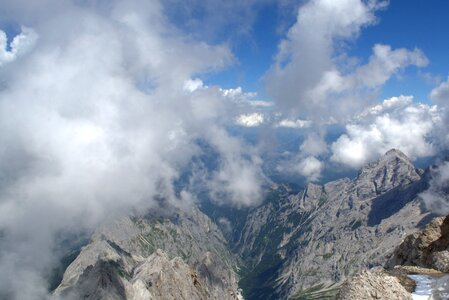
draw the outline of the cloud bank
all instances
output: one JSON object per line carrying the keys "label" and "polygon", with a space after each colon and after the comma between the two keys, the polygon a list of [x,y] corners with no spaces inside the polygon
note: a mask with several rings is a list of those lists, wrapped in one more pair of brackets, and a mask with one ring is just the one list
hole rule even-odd
{"label": "cloud bank", "polygon": [[265,78],[268,92],[276,101],[284,112],[297,117],[307,118],[319,124],[331,121],[343,121],[360,112],[368,105],[372,104],[378,91],[390,77],[400,70],[411,65],[422,67],[428,63],[427,59],[419,49],[409,50],[401,48],[393,49],[388,45],[378,44],[373,46],[373,53],[366,64],[354,64],[354,59],[345,53],[345,43],[356,39],[364,27],[372,25],[376,22],[375,12],[388,4],[384,1],[341,0],[336,1],[312,0],[298,10],[297,21],[288,32],[287,36],[279,45],[279,49],[274,63]]}
{"label": "cloud bank", "polygon": [[22,27],[20,34],[14,37],[9,46],[8,45],[8,41],[6,33],[0,29],[0,67],[5,64],[13,61],[18,57],[27,52],[32,48],[36,42],[38,36],[35,31],[30,28]]}
{"label": "cloud bank", "polygon": [[358,168],[382,155],[390,149],[395,148],[399,149],[412,159],[435,155],[438,148],[434,143],[437,132],[437,128],[442,126],[441,114],[438,110],[436,106],[432,106],[420,104],[414,104],[411,96],[401,96],[384,100],[382,104],[375,105],[367,110],[346,126],[346,133],[340,136],[331,146],[332,153],[331,160],[348,166],[354,168]]}
{"label": "cloud bank", "polygon": [[427,209],[439,215],[447,215],[449,212],[449,162],[447,161],[436,167],[431,170],[431,176],[430,185],[428,189],[424,192],[419,195],[422,198]]}
{"label": "cloud bank", "polygon": [[188,184],[180,191],[176,190],[175,183],[183,172],[204,150],[199,141],[208,145],[218,154],[217,166],[212,170],[202,168],[202,174],[194,174],[215,200],[238,206],[252,205],[260,201],[262,177],[257,152],[227,133],[225,126],[233,121],[240,107],[223,95],[219,88],[205,87],[195,79],[197,74],[221,69],[234,61],[227,45],[210,45],[181,33],[165,16],[161,4],[156,1],[49,1],[37,5],[23,1],[4,1],[1,16],[16,16],[15,23],[25,25],[9,46],[4,33],[0,34],[0,145],[0,292],[9,299],[29,299],[45,297],[47,289],[46,277],[57,260],[53,251],[56,236],[92,229],[106,218],[127,213],[136,208],[140,211],[158,205],[157,197],[178,205],[186,205],[196,197]]}

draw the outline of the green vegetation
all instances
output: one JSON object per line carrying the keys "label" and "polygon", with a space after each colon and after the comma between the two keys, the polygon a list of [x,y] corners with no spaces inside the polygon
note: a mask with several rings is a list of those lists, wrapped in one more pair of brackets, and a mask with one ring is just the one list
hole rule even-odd
{"label": "green vegetation", "polygon": [[121,277],[126,279],[129,280],[131,279],[131,277],[121,265],[118,262],[112,261],[107,262],[109,263],[112,268],[116,273],[118,275]]}
{"label": "green vegetation", "polygon": [[334,286],[326,287],[322,284],[318,284],[302,291],[292,297],[292,300],[331,300],[335,299],[338,292],[340,288],[339,286]]}
{"label": "green vegetation", "polygon": [[322,256],[324,260],[327,260],[331,258],[333,254],[334,253],[327,253]]}
{"label": "green vegetation", "polygon": [[278,272],[283,262],[279,255],[267,255],[262,258],[261,262],[253,269],[242,270],[240,274],[241,278],[242,278],[239,283],[240,288],[242,288],[245,299],[280,299],[276,293],[274,283],[277,277]]}
{"label": "green vegetation", "polygon": [[321,206],[326,202],[328,198],[327,198],[326,194],[322,193],[319,200],[318,205]]}
{"label": "green vegetation", "polygon": [[351,227],[352,230],[356,230],[358,228],[362,225],[362,221],[360,220],[358,220],[351,223],[352,224]]}

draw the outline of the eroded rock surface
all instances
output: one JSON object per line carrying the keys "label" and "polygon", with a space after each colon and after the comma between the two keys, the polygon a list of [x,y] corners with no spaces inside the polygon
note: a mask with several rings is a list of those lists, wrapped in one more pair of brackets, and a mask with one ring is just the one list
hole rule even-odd
{"label": "eroded rock surface", "polygon": [[255,299],[300,297],[322,289],[328,296],[328,290],[363,269],[368,269],[374,266],[383,266],[397,245],[409,234],[420,228],[428,215],[422,208],[421,201],[416,195],[427,187],[422,181],[423,171],[416,169],[408,158],[400,151],[390,150],[380,159],[362,168],[355,180],[341,179],[323,185],[309,184],[304,191],[293,195],[282,186],[275,190],[266,203],[250,212],[239,243],[239,253],[248,264],[251,271],[249,278],[244,278],[242,287],[250,291],[249,296]]}
{"label": "eroded rock surface", "polygon": [[145,299],[237,299],[241,296],[237,285],[238,277],[235,271],[237,267],[237,260],[227,248],[226,242],[217,227],[203,213],[194,208],[188,212],[179,210],[168,218],[157,218],[153,216],[121,218],[99,228],[92,237],[91,243],[84,247],[78,256],[65,271],[62,282],[52,295],[57,299],[130,299],[134,300]]}
{"label": "eroded rock surface", "polygon": [[416,232],[406,237],[404,241],[399,245],[386,265],[387,267],[391,268],[397,265],[404,265],[417,266],[427,268],[431,268],[443,272],[449,272],[449,216],[446,217],[438,217],[434,219],[426,226],[424,230]]}
{"label": "eroded rock surface", "polygon": [[365,271],[349,280],[343,284],[337,296],[338,300],[370,299],[378,299],[401,300],[412,299],[411,294],[402,286],[397,277],[389,275],[382,270],[378,269],[373,271]]}

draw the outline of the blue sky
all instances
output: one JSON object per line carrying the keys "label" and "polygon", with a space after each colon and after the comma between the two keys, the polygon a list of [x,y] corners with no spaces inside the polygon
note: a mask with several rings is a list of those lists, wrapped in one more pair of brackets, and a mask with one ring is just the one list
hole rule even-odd
{"label": "blue sky", "polygon": [[[449,73],[449,2],[444,0],[421,1],[417,0],[408,1],[394,0],[389,3],[388,7],[376,12],[378,23],[364,28],[359,37],[352,41],[347,43],[350,55],[358,58],[362,61],[367,61],[374,44],[381,43],[390,45],[394,48],[405,48],[412,49],[416,47],[422,50],[430,62],[429,66],[419,69],[412,67],[400,72],[399,76],[395,76],[386,84],[380,97],[381,99],[402,94],[415,96],[415,100],[422,102],[428,102],[428,93],[440,81],[445,81]],[[280,14],[278,6],[272,2],[258,8],[251,32],[247,35],[232,35],[228,32],[225,37],[233,36],[232,47],[238,62],[222,72],[206,75],[205,82],[209,84],[214,84],[229,88],[241,86],[248,91],[256,91],[261,98],[269,100],[265,93],[263,81],[263,77],[273,61],[280,39],[285,37],[286,31],[294,22],[296,16],[292,14]],[[280,23],[284,23],[284,30],[279,32]]]}

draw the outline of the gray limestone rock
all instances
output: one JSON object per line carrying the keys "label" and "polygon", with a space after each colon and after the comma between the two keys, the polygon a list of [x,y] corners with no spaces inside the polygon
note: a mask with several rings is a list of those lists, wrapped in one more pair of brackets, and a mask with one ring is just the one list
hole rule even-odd
{"label": "gray limestone rock", "polygon": [[439,217],[435,218],[421,231],[416,232],[406,237],[402,243],[396,248],[393,254],[386,264],[386,267],[391,268],[397,265],[407,265],[428,268],[432,268],[444,272],[449,272],[449,216],[444,217]]}
{"label": "gray limestone rock", "polygon": [[[254,291],[250,296],[255,298],[269,295],[273,298],[286,298],[304,295],[310,290],[327,289],[349,278],[359,270],[383,265],[396,246],[401,242],[404,237],[418,229],[421,221],[429,214],[422,211],[421,200],[416,196],[424,187],[421,181],[422,171],[415,168],[409,159],[399,150],[390,150],[380,159],[362,168],[354,180],[342,179],[322,185],[309,184],[305,190],[294,196],[279,188],[274,191],[276,200],[270,201],[255,209],[249,215],[238,248],[243,260],[248,263],[249,277],[257,277],[257,281],[243,280],[244,288]],[[264,295],[256,289],[257,285],[265,285]],[[264,276],[270,272],[271,276]]]}
{"label": "gray limestone rock", "polygon": [[62,282],[52,295],[56,299],[177,299],[237,299],[241,296],[237,286],[238,278],[236,272],[238,261],[228,249],[225,240],[214,223],[197,209],[193,207],[190,211],[177,210],[173,216],[163,218],[148,215],[143,217],[126,217],[115,220],[102,226],[93,234],[91,243],[84,247],[78,256],[65,271]]}
{"label": "gray limestone rock", "polygon": [[412,299],[411,295],[400,283],[398,279],[394,276],[389,275],[382,270],[378,269],[379,270],[365,271],[349,280],[343,284],[337,296],[337,300],[370,299],[377,299],[400,300]]}

